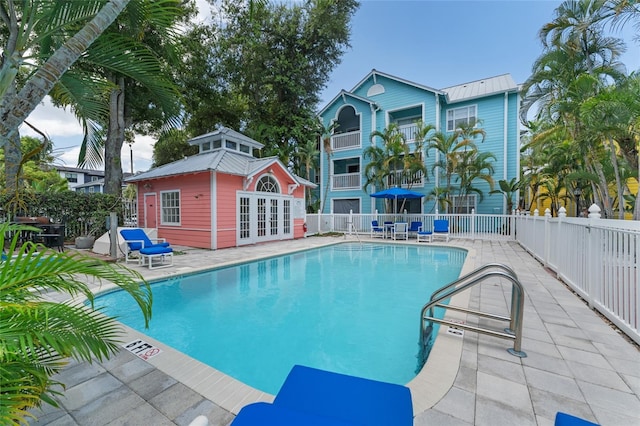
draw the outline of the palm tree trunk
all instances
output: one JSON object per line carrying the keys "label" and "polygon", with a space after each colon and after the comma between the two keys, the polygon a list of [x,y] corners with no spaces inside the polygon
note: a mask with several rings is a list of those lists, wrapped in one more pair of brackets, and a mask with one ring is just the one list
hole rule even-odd
{"label": "palm tree trunk", "polygon": [[595,163],[594,166],[599,179],[598,186],[601,192],[602,201],[603,205],[603,209],[605,213],[605,218],[613,218],[613,209],[611,205],[611,199],[607,182],[601,163]]}
{"label": "palm tree trunk", "polygon": [[68,69],[106,29],[126,7],[130,0],[110,0],[93,19],[58,49],[53,54],[45,64],[39,68],[23,87],[17,95],[11,96],[3,96],[0,102],[0,146],[16,133],[22,123],[51,90],[61,77]]}
{"label": "palm tree trunk", "polygon": [[637,153],[638,161],[637,163],[638,167],[638,173],[637,184],[638,182],[637,189],[635,203],[634,207],[633,220],[640,220],[640,152],[638,155]]}
{"label": "palm tree trunk", "polygon": [[618,218],[622,220],[624,219],[624,202],[622,182],[621,182],[618,164],[616,152],[616,147],[610,137],[608,140],[610,151],[611,159],[614,170],[615,177],[616,183],[616,187],[618,195]]}
{"label": "palm tree trunk", "polygon": [[108,132],[105,143],[105,183],[104,192],[109,194],[120,195],[122,190],[122,183],[123,175],[121,161],[121,151],[125,137],[125,125],[124,112],[125,88],[124,77],[118,77],[116,83],[118,88],[111,91],[109,102],[109,110],[110,108]]}

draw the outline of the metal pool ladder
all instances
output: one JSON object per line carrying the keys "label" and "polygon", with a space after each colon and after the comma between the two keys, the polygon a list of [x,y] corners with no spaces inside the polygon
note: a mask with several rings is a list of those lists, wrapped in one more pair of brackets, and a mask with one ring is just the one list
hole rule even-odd
{"label": "metal pool ladder", "polygon": [[[430,349],[429,344],[434,323],[444,324],[459,329],[467,330],[502,338],[513,340],[513,348],[506,349],[510,354],[522,358],[528,356],[521,349],[524,297],[523,288],[515,272],[507,266],[499,263],[489,263],[460,278],[455,281],[440,288],[432,294],[429,302],[422,307],[420,321],[420,340],[419,369],[423,366]],[[510,316],[504,316],[443,304],[443,301],[488,279],[497,277],[504,278],[512,283],[512,291]],[[496,320],[509,321],[509,327],[502,330],[498,330],[466,324],[461,324],[454,321],[436,318],[433,311],[436,307],[463,312],[477,316]]]}

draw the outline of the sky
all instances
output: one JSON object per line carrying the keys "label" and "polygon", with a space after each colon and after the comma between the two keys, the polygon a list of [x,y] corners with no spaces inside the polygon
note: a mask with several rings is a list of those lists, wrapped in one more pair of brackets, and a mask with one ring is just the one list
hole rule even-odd
{"label": "sky", "polygon": [[[437,89],[509,73],[517,83],[522,83],[529,77],[533,63],[542,52],[542,46],[537,34],[543,25],[553,19],[555,9],[563,2],[552,0],[504,0],[498,1],[476,0],[453,0],[444,1],[426,0],[400,1],[387,0],[360,0],[361,5],[351,21],[351,47],[346,50],[340,64],[336,66],[331,74],[318,106],[319,111],[343,89],[350,90],[373,69]],[[75,167],[82,138],[82,129],[73,115],[69,112],[54,107],[46,100],[30,116],[28,121],[45,131],[53,142],[57,164]],[[151,167],[154,138],[149,136],[137,136],[133,146],[125,144],[122,150],[123,171],[131,171],[131,149],[133,153],[133,172],[145,171]],[[633,27],[629,23],[623,32],[612,33],[627,42],[627,52],[621,57],[629,72],[640,69],[640,45],[633,41]],[[209,19],[209,7],[205,0],[196,0],[203,20]],[[37,136],[24,125],[20,134]]]}

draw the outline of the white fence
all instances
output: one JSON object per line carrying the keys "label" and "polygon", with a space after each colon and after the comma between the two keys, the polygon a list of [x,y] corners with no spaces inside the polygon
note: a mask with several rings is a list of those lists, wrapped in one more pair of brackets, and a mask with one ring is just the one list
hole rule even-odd
{"label": "white fence", "polygon": [[451,238],[506,240],[514,240],[512,233],[514,216],[508,215],[455,214],[327,214],[307,214],[307,220],[308,234],[335,232],[365,234],[370,234],[372,221],[376,220],[380,223],[387,221],[396,222],[400,221],[410,223],[414,221],[421,221],[425,230],[433,229],[433,219],[448,219],[450,224]]}
{"label": "white fence", "polygon": [[522,246],[547,267],[552,270],[593,308],[597,310],[635,341],[640,344],[640,269],[638,263],[640,251],[640,222],[593,218],[552,218],[548,216],[516,216],[517,241]]}
{"label": "white fence", "polygon": [[595,218],[553,218],[548,216],[457,214],[308,214],[307,218],[308,234],[335,232],[370,234],[372,221],[421,221],[425,229],[433,229],[433,219],[449,219],[451,238],[516,241],[532,255],[551,270],[577,293],[636,342],[640,344],[640,269],[638,264],[640,252],[640,222]]}

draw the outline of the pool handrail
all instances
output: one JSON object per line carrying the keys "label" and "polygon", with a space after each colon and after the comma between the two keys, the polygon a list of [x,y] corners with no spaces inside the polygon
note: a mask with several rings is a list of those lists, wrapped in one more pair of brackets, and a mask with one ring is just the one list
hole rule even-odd
{"label": "pool handrail", "polygon": [[[425,324],[435,323],[448,325],[460,329],[472,331],[497,337],[509,339],[514,341],[513,348],[508,349],[508,353],[522,358],[528,356],[521,349],[524,300],[524,293],[522,285],[514,271],[506,265],[495,263],[491,263],[483,266],[462,277],[440,288],[433,293],[428,303],[424,305],[421,311],[420,326],[420,346],[422,352],[428,343],[427,329],[431,328]],[[512,292],[510,316],[503,316],[440,303],[441,302],[492,277],[504,278],[512,283]],[[509,321],[509,327],[501,331],[469,325],[443,319],[436,318],[433,311],[435,307],[454,310],[474,315],[498,320]]]}

